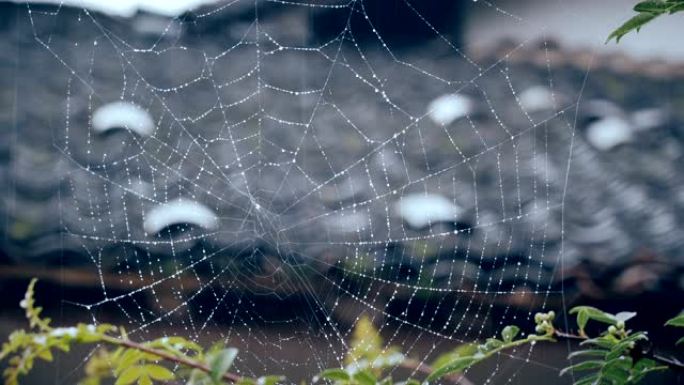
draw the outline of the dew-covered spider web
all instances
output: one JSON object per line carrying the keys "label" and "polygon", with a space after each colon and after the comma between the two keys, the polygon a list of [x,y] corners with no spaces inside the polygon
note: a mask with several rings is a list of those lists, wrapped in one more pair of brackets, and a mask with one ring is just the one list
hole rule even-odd
{"label": "dew-covered spider web", "polygon": [[[436,6],[458,19],[461,12],[488,12],[503,20],[525,24],[525,20],[489,1],[441,2],[426,7],[418,2],[234,0],[216,3],[170,18],[145,13],[129,18],[109,17],[83,7],[25,4],[32,34],[25,43],[37,47],[55,75],[49,90],[60,97],[38,96],[36,102],[60,107],[50,123],[50,144],[59,151],[61,245],[65,254],[85,256],[84,265],[98,274],[101,288],[99,299],[64,305],[86,309],[94,322],[103,322],[105,310],[118,314],[134,339],[179,332],[203,343],[209,338],[242,348],[234,368],[240,375],[257,376],[265,372],[294,374],[293,382],[326,367],[342,365],[352,325],[365,313],[379,326],[388,346],[398,346],[426,363],[439,352],[467,341],[482,341],[510,323],[529,324],[535,311],[563,301],[562,273],[564,196],[573,145],[575,106],[583,78],[555,78],[552,48],[544,41],[512,43],[491,55],[469,51],[458,28],[433,21]],[[521,368],[534,364],[556,375],[558,369],[532,357],[534,349],[526,347],[496,357],[483,382],[514,383]],[[534,68],[508,61],[508,55],[537,44],[542,59]],[[387,21],[400,14],[412,22],[398,28]]]}

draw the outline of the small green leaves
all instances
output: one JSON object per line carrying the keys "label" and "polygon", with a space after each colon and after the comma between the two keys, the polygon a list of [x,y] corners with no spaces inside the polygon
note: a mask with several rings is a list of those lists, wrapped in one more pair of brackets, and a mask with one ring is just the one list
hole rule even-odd
{"label": "small green leaves", "polygon": [[607,330],[612,334],[619,332],[622,333],[625,327],[625,322],[636,316],[636,312],[621,312],[614,315],[593,307],[587,306],[579,306],[571,309],[569,314],[576,314],[579,331],[581,336],[586,336],[585,328],[589,320],[593,320],[613,326]]}
{"label": "small green leaves", "polygon": [[669,14],[673,14],[684,10],[684,1],[680,0],[650,0],[640,2],[634,6],[634,11],[639,13],[631,18],[610,34],[606,42],[607,43],[614,39],[619,43],[621,38],[634,31],[639,32],[642,27],[661,15]]}
{"label": "small green leaves", "polygon": [[318,375],[314,380],[314,383],[321,379],[325,379],[333,381],[349,381],[351,377],[344,369],[336,368],[332,368],[334,369],[329,369],[325,370]]}
{"label": "small green leaves", "polygon": [[238,350],[234,348],[227,348],[219,351],[211,356],[210,359],[209,366],[211,370],[210,375],[215,382],[219,382],[224,375],[231,367],[238,353]]}
{"label": "small green leaves", "polygon": [[[680,327],[684,327],[684,311],[677,316],[667,321],[665,325],[667,326]],[[676,343],[676,345],[684,344],[684,337],[681,337]]]}
{"label": "small green leaves", "polygon": [[643,12],[656,13],[667,12],[672,6],[672,4],[663,1],[659,1],[644,1],[635,5],[633,9],[637,12]]}
{"label": "small green leaves", "polygon": [[160,381],[167,381],[175,379],[175,375],[168,369],[158,364],[141,364],[139,365],[132,365],[125,368],[119,373],[115,385],[128,385],[137,382],[138,385],[143,385],[152,384],[153,380]]}
{"label": "small green leaves", "polygon": [[520,331],[519,327],[512,325],[508,325],[510,326],[507,326],[502,330],[501,335],[503,339],[503,341],[507,343],[512,341],[519,333]]}
{"label": "small green leaves", "polygon": [[[337,368],[325,370],[312,379],[314,383],[324,379],[341,385],[377,385],[378,380],[374,373],[369,369],[364,369],[353,371]],[[387,382],[384,379],[383,382]]]}
{"label": "small green leaves", "polygon": [[619,312],[614,316],[617,321],[620,322],[620,321],[625,322],[631,319],[637,315],[637,313],[635,312]]}
{"label": "small green leaves", "polygon": [[364,315],[359,318],[354,327],[352,337],[351,346],[344,361],[348,364],[351,364],[360,360],[365,360],[372,361],[383,353],[383,342],[381,336],[369,317]]}
{"label": "small green leaves", "polygon": [[435,362],[434,367],[434,371],[427,377],[427,381],[434,381],[451,374],[462,372],[474,365],[489,358],[495,354],[504,350],[527,344],[533,344],[539,341],[547,341],[551,340],[554,329],[552,322],[555,317],[555,313],[551,311],[547,313],[539,313],[535,315],[535,320],[540,335],[530,334],[525,338],[515,339],[520,332],[519,327],[512,325],[504,327],[501,332],[501,339],[493,338],[488,338],[484,344],[468,346],[459,352],[453,352],[440,356]]}
{"label": "small green leaves", "polygon": [[150,364],[151,365],[144,365],[143,369],[149,377],[155,380],[163,381],[167,381],[171,380],[175,378],[174,374],[168,369],[162,366],[158,365],[154,365]]}
{"label": "small green leaves", "polygon": [[618,28],[609,35],[607,42],[608,42],[614,38],[618,44],[622,38],[629,33],[633,31],[639,32],[642,27],[654,19],[659,15],[650,13],[641,13],[631,18]]}
{"label": "small green leaves", "polygon": [[[464,344],[440,356],[429,366],[422,361],[408,358],[396,348],[386,347],[377,329],[367,317],[361,317],[355,328],[344,368],[327,369],[314,378],[314,383],[323,380],[336,385],[417,385],[457,380],[469,368],[506,350],[565,337],[580,338],[582,349],[569,355],[570,360],[581,360],[560,371],[561,375],[575,373],[575,385],[635,385],[650,373],[668,368],[655,362],[662,359],[654,355],[649,356],[643,348],[649,337],[645,332],[633,332],[624,324],[637,315],[633,311],[611,314],[590,306],[582,306],[571,309],[570,314],[576,314],[581,335],[575,336],[557,330],[553,323],[556,314],[552,311],[535,314],[536,333],[521,333],[520,328],[514,325],[505,326],[497,336],[478,344]],[[0,360],[9,360],[4,375],[6,385],[19,385],[19,378],[31,371],[36,360],[53,361],[55,352],[68,352],[74,344],[94,344],[98,346],[85,364],[86,378],[78,385],[101,385],[108,382],[117,385],[157,385],[182,382],[188,385],[277,385],[285,380],[280,376],[264,376],[256,378],[241,377],[229,372],[238,354],[237,349],[227,348],[219,343],[206,350],[196,343],[182,337],[169,336],[138,343],[131,340],[123,328],[105,324],[95,325],[81,324],[71,327],[51,328],[49,320],[41,317],[41,308],[35,306],[34,292],[35,280],[30,284],[22,304],[31,329],[14,331],[0,349]],[[400,366],[425,376],[423,381],[412,379],[395,382],[387,369]],[[593,338],[586,337],[585,328],[590,320],[604,325],[604,331]],[[667,326],[684,327],[684,313],[666,322]],[[684,4],[684,0],[668,0],[674,2]]]}
{"label": "small green leaves", "polygon": [[377,379],[371,372],[366,370],[356,372],[353,376],[353,381],[359,385],[375,385],[377,381]]}
{"label": "small green leaves", "polygon": [[[584,336],[586,335],[585,331],[586,325],[587,325],[589,320],[589,316],[587,311],[583,309],[577,311],[577,318],[576,322],[577,322],[580,334],[580,335]],[[572,309],[570,313],[571,315],[572,313]]]}
{"label": "small green leaves", "polygon": [[585,361],[578,364],[572,365],[561,370],[559,375],[562,376],[569,373],[579,371],[583,371],[597,369],[603,367],[603,361],[597,360],[593,360],[589,361]]}
{"label": "small green leaves", "polygon": [[35,293],[35,286],[38,280],[34,277],[30,282],[24,297],[19,306],[25,310],[26,317],[29,321],[30,328],[36,328],[43,331],[49,330],[51,320],[48,318],[41,318],[42,307],[35,307],[35,301],[34,297]]}
{"label": "small green leaves", "polygon": [[[570,311],[578,315],[578,324],[582,331],[586,323],[590,319],[609,325],[600,336],[593,338],[588,338],[581,342],[579,346],[590,346],[590,349],[578,351],[569,355],[568,359],[583,358],[588,359],[563,369],[560,375],[584,371],[589,373],[582,375],[577,375],[574,385],[604,384],[609,385],[632,385],[637,383],[648,373],[662,369],[650,360],[639,359],[635,362],[633,352],[641,353],[639,346],[642,341],[649,341],[646,332],[632,332],[626,329],[625,322],[636,316],[634,312],[622,312],[614,315],[591,307],[577,307]],[[581,322],[579,317],[583,317]]]}
{"label": "small green leaves", "polygon": [[132,384],[138,380],[143,374],[143,367],[138,365],[134,366],[130,366],[123,370],[119,375],[115,385],[127,385]]}
{"label": "small green leaves", "polygon": [[552,323],[555,318],[555,311],[550,311],[546,313],[536,313],[534,318],[536,325],[535,332],[541,335],[550,336],[554,334],[555,330]]}
{"label": "small green leaves", "polygon": [[446,353],[442,354],[435,359],[431,365],[433,368],[437,368],[441,367],[454,360],[461,357],[474,355],[478,349],[478,344],[462,344],[455,349]]}
{"label": "small green leaves", "polygon": [[441,367],[437,368],[427,377],[427,381],[433,381],[443,377],[449,374],[461,372],[475,364],[479,360],[474,356],[465,356],[456,358],[450,362],[447,363]]}
{"label": "small green leaves", "polygon": [[665,325],[668,326],[680,327],[684,327],[684,311],[677,316],[667,321]]}

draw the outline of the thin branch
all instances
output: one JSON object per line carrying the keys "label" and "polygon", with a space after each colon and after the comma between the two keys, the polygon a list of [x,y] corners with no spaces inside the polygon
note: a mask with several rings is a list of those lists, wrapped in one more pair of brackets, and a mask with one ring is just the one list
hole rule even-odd
{"label": "thin branch", "polygon": [[[107,336],[103,336],[101,341],[111,345],[124,347],[133,349],[156,356],[164,360],[182,365],[183,366],[199,370],[208,374],[211,374],[211,369],[204,364],[186,357],[178,356],[156,349],[144,345],[127,339],[123,339]],[[243,378],[236,374],[228,372],[223,375],[223,379],[229,382],[235,383],[241,380]]]}
{"label": "thin branch", "polygon": [[669,367],[674,370],[684,371],[684,363],[683,363],[675,358],[671,357],[665,357],[655,353],[651,351],[645,351],[647,352],[642,352],[645,356],[652,359],[657,362],[661,363]]}

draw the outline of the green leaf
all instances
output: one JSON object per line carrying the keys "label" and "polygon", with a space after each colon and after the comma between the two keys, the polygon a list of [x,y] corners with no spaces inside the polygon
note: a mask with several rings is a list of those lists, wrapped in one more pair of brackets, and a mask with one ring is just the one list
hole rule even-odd
{"label": "green leaf", "polygon": [[350,376],[345,370],[337,368],[329,369],[322,371],[317,377],[322,379],[326,379],[336,381],[350,381]]}
{"label": "green leaf", "polygon": [[584,334],[584,331],[588,322],[589,318],[586,310],[582,309],[577,312],[577,323],[581,334]]}
{"label": "green leaf", "polygon": [[613,39],[618,43],[623,36],[631,32],[636,30],[637,32],[646,24],[654,19],[659,15],[651,13],[640,13],[630,19],[617,29],[610,34],[606,42],[606,43]]}
{"label": "green leaf", "polygon": [[580,341],[580,346],[591,345],[597,346],[604,349],[612,349],[613,346],[615,346],[616,342],[607,338],[603,337],[597,337],[599,338],[594,338],[585,340],[581,342]]}
{"label": "green leaf", "polygon": [[637,313],[635,312],[620,312],[616,314],[615,317],[616,320],[625,322],[631,319],[637,315]]}
{"label": "green leaf", "polygon": [[672,14],[679,12],[684,11],[684,3],[680,3],[675,5],[671,8],[669,13]]}
{"label": "green leaf", "polygon": [[115,374],[119,374],[136,364],[142,357],[142,353],[136,350],[132,349],[127,349],[122,355],[118,362],[118,364],[115,370]]}
{"label": "green leaf", "polygon": [[645,358],[643,358],[636,362],[637,363],[633,366],[635,370],[640,371],[652,368],[656,366],[657,366],[657,364],[654,360]]}
{"label": "green leaf", "polygon": [[628,365],[618,365],[615,363],[608,362],[601,370],[599,376],[601,378],[609,381],[613,384],[628,384],[627,378],[629,378],[630,374],[629,370],[631,366],[631,362],[625,364]]}
{"label": "green leaf", "polygon": [[50,349],[44,349],[37,354],[39,358],[49,362],[53,361],[53,355]]}
{"label": "green leaf", "polygon": [[668,366],[658,366],[656,362],[650,359],[643,358],[636,362],[636,363],[633,367],[631,375],[633,379],[632,383],[638,383],[643,377],[649,373],[668,369]]}
{"label": "green leaf", "polygon": [[427,381],[435,380],[452,373],[461,372],[479,361],[473,356],[467,356],[465,357],[460,357],[436,369],[427,377]]}
{"label": "green leaf", "polygon": [[153,379],[157,380],[164,381],[170,380],[175,378],[174,374],[171,371],[164,367],[159,365],[148,364],[143,367],[146,374]]}
{"label": "green leaf", "polygon": [[634,342],[642,340],[648,340],[648,335],[644,332],[636,332],[634,333],[629,335],[622,340],[623,341],[632,341]]}
{"label": "green leaf", "polygon": [[605,350],[594,349],[590,349],[588,350],[584,350],[576,351],[568,355],[568,359],[572,359],[583,356],[587,356],[602,357],[606,355],[609,351]]}
{"label": "green leaf", "polygon": [[520,330],[519,327],[513,325],[509,325],[504,328],[501,333],[504,342],[509,342],[513,341],[515,337],[519,334]]}
{"label": "green leaf", "polygon": [[562,376],[568,373],[577,371],[581,371],[592,370],[600,368],[604,365],[603,361],[595,360],[590,360],[588,361],[584,361],[580,363],[572,365],[561,370],[559,375]]}
{"label": "green leaf", "polygon": [[676,343],[676,345],[683,344],[684,344],[684,337],[680,338]]}
{"label": "green leaf", "polygon": [[495,338],[488,338],[485,343],[484,346],[485,350],[489,351],[500,348],[504,345],[504,341],[499,340]]}
{"label": "green leaf", "polygon": [[210,375],[213,380],[218,382],[231,367],[238,353],[238,350],[234,348],[228,348],[220,351],[215,354],[210,360],[209,364],[211,371]]}
{"label": "green leaf", "polygon": [[378,382],[377,381],[376,377],[371,373],[367,371],[357,371],[353,376],[354,381],[360,385],[374,385]]}
{"label": "green leaf", "polygon": [[[190,373],[190,374],[187,385],[201,385],[206,383],[208,378],[208,377],[205,372],[201,371],[197,369],[193,369]],[[237,385],[241,385],[243,384],[239,384]]]}
{"label": "green leaf", "polygon": [[645,12],[656,13],[658,14],[668,12],[672,5],[672,4],[665,3],[661,1],[655,1],[643,1],[639,3],[634,6],[634,11],[639,12]]}
{"label": "green leaf", "polygon": [[350,347],[345,358],[345,363],[348,365],[361,360],[373,361],[384,351],[382,338],[378,330],[368,316],[364,315],[359,318],[354,327]]}
{"label": "green leaf", "polygon": [[665,323],[666,326],[683,327],[684,327],[684,312],[669,320]]}
{"label": "green leaf", "polygon": [[469,343],[458,346],[456,349],[440,355],[434,360],[430,366],[434,368],[437,368],[445,365],[449,362],[454,360],[457,358],[467,356],[471,356],[475,354],[477,350],[477,344]]}
{"label": "green leaf", "polygon": [[[618,321],[614,315],[605,312],[599,309],[593,307],[587,306],[579,306],[581,307],[576,307],[570,310],[570,314],[580,313],[584,312],[588,318],[596,321],[608,324],[615,325]],[[578,323],[579,325],[579,318]]]}
{"label": "green leaf", "polygon": [[140,376],[138,380],[138,385],[153,385],[153,383],[149,376],[144,374]]}
{"label": "green leaf", "polygon": [[137,381],[143,374],[143,370],[141,366],[130,366],[121,372],[115,384],[116,385],[128,385],[133,383]]}

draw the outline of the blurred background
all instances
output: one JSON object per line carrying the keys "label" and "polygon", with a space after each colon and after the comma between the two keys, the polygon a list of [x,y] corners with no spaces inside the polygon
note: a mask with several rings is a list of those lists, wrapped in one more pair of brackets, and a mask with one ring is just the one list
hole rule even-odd
{"label": "blurred background", "polygon": [[[609,311],[637,311],[634,328],[646,328],[664,354],[675,354],[675,333],[660,326],[684,307],[684,47],[676,37],[684,32],[684,15],[665,17],[616,43],[605,43],[610,32],[631,16],[634,1],[544,0],[514,1],[294,0],[57,1],[0,2],[0,261],[0,335],[4,337],[25,323],[18,304],[31,277],[39,277],[38,300],[57,324],[110,322],[123,325],[138,339],[181,334],[203,343],[220,340],[242,349],[235,367],[242,374],[283,373],[295,383],[341,361],[351,328],[363,313],[371,317],[389,344],[402,346],[413,357],[427,359],[466,341],[482,341],[511,322],[531,329],[534,311],[594,305]],[[467,371],[473,383],[571,383],[558,376],[573,343],[523,349]],[[78,383],[88,350],[40,368],[25,383]],[[682,377],[654,377],[651,383],[681,383]]]}

